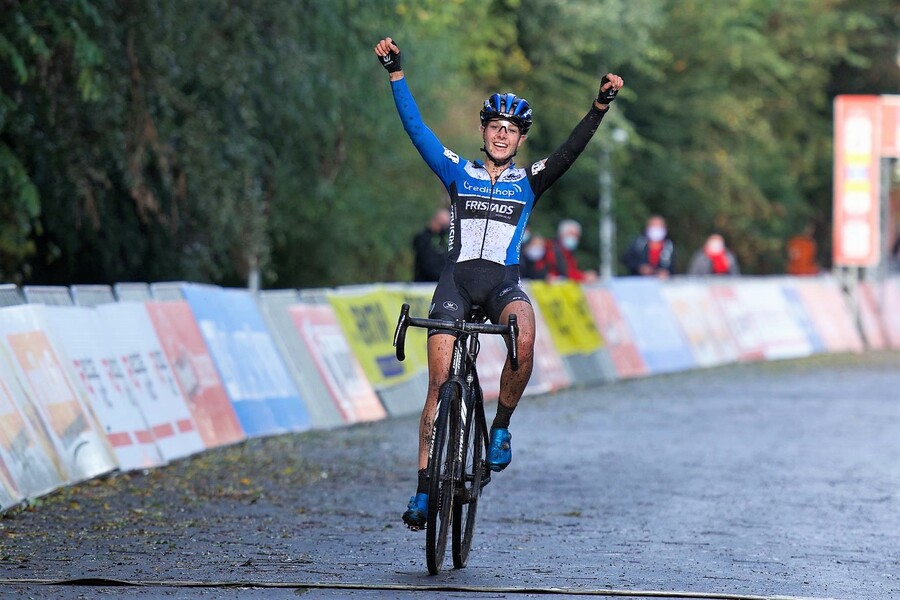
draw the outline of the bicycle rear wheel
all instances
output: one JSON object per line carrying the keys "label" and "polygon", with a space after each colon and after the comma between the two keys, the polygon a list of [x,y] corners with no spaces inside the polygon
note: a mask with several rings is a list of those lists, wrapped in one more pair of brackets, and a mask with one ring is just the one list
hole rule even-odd
{"label": "bicycle rear wheel", "polygon": [[452,407],[459,404],[459,389],[456,384],[448,382],[443,385],[440,391],[433,438],[431,454],[428,465],[429,491],[429,498],[426,531],[426,560],[429,573],[435,576],[441,569],[446,549],[446,542],[452,516],[455,454],[452,450],[454,437],[453,430]]}
{"label": "bicycle rear wheel", "polygon": [[483,475],[484,425],[483,405],[479,400],[477,379],[470,388],[469,410],[463,427],[463,461],[459,468],[464,480],[458,485],[453,511],[452,526],[453,524],[452,552],[454,567],[462,569],[466,566],[474,531],[478,500],[481,492]]}

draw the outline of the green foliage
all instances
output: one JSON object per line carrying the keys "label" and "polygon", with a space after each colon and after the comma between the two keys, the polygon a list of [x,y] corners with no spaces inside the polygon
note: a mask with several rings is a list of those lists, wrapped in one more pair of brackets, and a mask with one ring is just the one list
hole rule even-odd
{"label": "green foliage", "polygon": [[[403,48],[405,70],[425,119],[445,143],[470,158],[478,155],[477,107],[489,91],[512,89],[535,105],[537,122],[522,153],[522,161],[543,157],[560,143],[591,104],[602,72],[622,73],[627,86],[582,159],[540,203],[533,227],[550,235],[560,217],[573,216],[585,224],[584,262],[596,255],[597,156],[602,146],[613,150],[620,243],[624,245],[650,211],[666,214],[685,257],[713,228],[724,233],[749,272],[778,271],[782,241],[808,219],[826,226],[830,204],[830,96],[841,91],[885,93],[900,86],[895,57],[899,26],[890,0],[825,0],[715,2],[696,0],[373,0],[260,0],[185,2],[166,0],[73,0],[69,2],[0,0],[0,273],[0,280],[47,283],[185,279],[240,285],[257,263],[268,286],[311,286],[408,278],[411,270],[410,240],[446,194],[409,143],[396,117],[386,76],[370,50],[379,37],[391,34]],[[614,145],[609,134],[618,126],[630,134],[626,145]]]}

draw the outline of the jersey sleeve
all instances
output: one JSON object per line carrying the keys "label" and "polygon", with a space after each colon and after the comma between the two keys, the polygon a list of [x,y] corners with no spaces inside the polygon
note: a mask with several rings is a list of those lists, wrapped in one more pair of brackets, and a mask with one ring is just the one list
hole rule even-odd
{"label": "jersey sleeve", "polygon": [[527,173],[536,200],[568,170],[585,148],[599,126],[604,116],[608,110],[602,111],[593,106],[574,129],[568,139],[546,158],[532,164]]}
{"label": "jersey sleeve", "polygon": [[459,168],[460,158],[444,147],[436,136],[424,123],[418,108],[406,82],[405,78],[391,82],[395,104],[404,128],[413,144],[427,164],[441,180],[446,187],[454,180],[455,171]]}

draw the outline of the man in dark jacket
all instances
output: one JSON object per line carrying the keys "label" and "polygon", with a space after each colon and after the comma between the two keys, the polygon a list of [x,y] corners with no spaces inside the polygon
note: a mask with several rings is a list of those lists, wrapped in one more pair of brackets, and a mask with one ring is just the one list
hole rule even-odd
{"label": "man in dark jacket", "polygon": [[439,280],[448,252],[448,237],[450,225],[450,212],[446,209],[439,209],[433,216],[427,227],[413,238],[413,246],[415,254],[414,271],[414,282],[435,282]]}
{"label": "man in dark jacket", "polygon": [[629,271],[630,275],[645,276],[654,276],[666,278],[675,272],[675,249],[673,241],[668,237],[665,219],[659,215],[652,215],[647,221],[645,231],[634,239],[623,257],[623,262]]}

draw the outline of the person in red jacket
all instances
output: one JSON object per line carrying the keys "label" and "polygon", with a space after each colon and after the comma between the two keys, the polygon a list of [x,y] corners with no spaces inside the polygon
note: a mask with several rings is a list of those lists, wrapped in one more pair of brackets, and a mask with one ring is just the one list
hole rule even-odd
{"label": "person in red jacket", "polygon": [[545,255],[545,262],[547,269],[547,275],[549,279],[564,278],[579,282],[591,282],[597,279],[597,273],[591,270],[583,271],[578,267],[574,252],[580,242],[582,227],[576,220],[566,219],[559,223],[557,239],[548,240]]}

